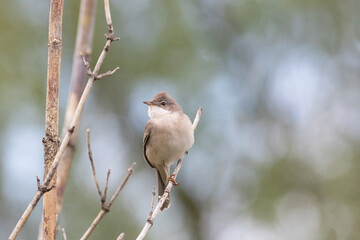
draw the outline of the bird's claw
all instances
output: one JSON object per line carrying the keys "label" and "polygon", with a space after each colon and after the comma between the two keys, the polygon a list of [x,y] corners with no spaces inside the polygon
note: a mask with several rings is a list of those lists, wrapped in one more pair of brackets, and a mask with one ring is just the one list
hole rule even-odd
{"label": "bird's claw", "polygon": [[171,174],[168,178],[168,180],[172,182],[176,187],[177,185],[178,187],[179,183],[175,181],[175,174]]}

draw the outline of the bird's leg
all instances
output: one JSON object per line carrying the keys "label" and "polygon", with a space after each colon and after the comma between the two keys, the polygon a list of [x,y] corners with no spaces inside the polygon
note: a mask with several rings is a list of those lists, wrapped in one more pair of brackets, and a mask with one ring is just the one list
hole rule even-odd
{"label": "bird's leg", "polygon": [[169,175],[169,170],[167,166],[166,167],[164,163],[163,166],[164,169],[168,180],[172,182],[174,185],[174,186],[178,186],[179,184],[180,183],[176,182],[174,176],[175,178],[175,174],[173,174]]}
{"label": "bird's leg", "polygon": [[178,186],[179,184],[180,183],[176,182],[174,176],[175,178],[175,174],[171,174],[168,178],[168,180],[172,182],[174,185],[174,186]]}

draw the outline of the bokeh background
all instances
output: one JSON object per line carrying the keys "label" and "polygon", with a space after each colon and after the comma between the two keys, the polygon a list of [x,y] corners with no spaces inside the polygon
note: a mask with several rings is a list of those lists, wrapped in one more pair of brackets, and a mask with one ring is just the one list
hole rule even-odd
{"label": "bokeh background", "polygon": [[[126,233],[126,239],[135,239],[145,223],[149,209],[152,188],[156,183],[154,171],[147,166],[142,157],[142,136],[144,127],[148,119],[146,106],[141,102],[150,99],[159,91],[166,90],[181,104],[185,113],[193,119],[199,106],[204,107],[204,112],[196,132],[196,142],[185,160],[178,179],[181,184],[173,193],[171,208],[159,215],[146,239],[207,239],[211,240],[242,239],[246,240],[271,239],[360,239],[360,52],[360,2],[356,0],[177,0],[113,0],[111,6],[115,31],[122,40],[113,44],[101,71],[120,66],[120,71],[106,79],[96,82],[82,117],[77,150],[67,190],[60,225],[66,229],[68,239],[79,239],[99,211],[99,201],[87,155],[85,131],[89,127],[92,132],[92,146],[100,184],[104,185],[107,169],[111,167],[110,194],[116,189],[132,162],[137,162],[135,172],[111,209],[92,235],[92,239],[115,239],[121,231]],[[43,174],[43,147],[47,52],[47,40],[49,1],[14,0],[1,2],[0,9],[0,239],[6,239],[36,190],[35,176]],[[65,1],[60,99],[60,120],[63,120],[68,93],[79,6],[79,1]],[[97,57],[103,46],[106,29],[102,1],[98,1],[93,57]],[[36,239],[41,213],[41,202],[20,234],[19,239]]]}

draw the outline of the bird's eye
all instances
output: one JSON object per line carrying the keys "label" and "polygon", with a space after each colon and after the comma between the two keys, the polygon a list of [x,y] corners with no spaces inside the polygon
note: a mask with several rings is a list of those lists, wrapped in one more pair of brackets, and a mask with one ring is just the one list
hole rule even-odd
{"label": "bird's eye", "polygon": [[165,101],[161,101],[161,105],[164,106],[166,105],[166,102]]}

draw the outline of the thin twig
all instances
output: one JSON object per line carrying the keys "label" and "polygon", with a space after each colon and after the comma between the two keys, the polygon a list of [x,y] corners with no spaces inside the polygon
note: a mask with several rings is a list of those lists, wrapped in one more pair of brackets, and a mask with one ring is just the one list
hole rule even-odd
{"label": "thin twig", "polygon": [[197,112],[195,119],[194,119],[192,127],[193,127],[193,131],[195,132],[197,126],[203,111],[203,109],[204,108],[200,107]]}
{"label": "thin twig", "polygon": [[102,192],[99,185],[97,178],[95,167],[94,165],[92,153],[90,139],[90,130],[88,129],[86,130],[87,136],[88,153],[88,154],[92,170],[92,172],[95,184],[97,188],[100,199],[102,198]]}
{"label": "thin twig", "polygon": [[[152,207],[149,214],[149,217],[146,222],[145,225],[136,240],[143,240],[149,230],[152,226],[157,215],[161,212],[161,208],[165,202],[169,195],[174,184],[173,181],[169,181],[169,182],[165,190],[163,195],[160,198],[158,203],[155,208],[154,212],[151,213]],[[200,107],[198,110],[192,126],[194,131],[195,131],[203,111],[204,110]],[[172,175],[175,183],[175,181],[182,164],[182,159],[179,159]]]}
{"label": "thin twig", "polygon": [[[75,129],[78,125],[81,114],[85,104],[86,100],[95,81],[95,76],[97,76],[107,54],[109,50],[111,42],[120,39],[114,37],[112,33],[108,32],[111,36],[107,38],[105,45],[95,65],[92,76],[90,76],[88,80],[84,90],[67,131],[63,138],[63,139],[53,161],[50,168],[43,181],[42,188],[48,188],[51,180],[54,176],[56,172],[57,168],[66,148]],[[33,198],[23,213],[9,237],[12,240],[16,238],[39,201],[44,193],[38,189]]]}
{"label": "thin twig", "polygon": [[[161,212],[161,208],[165,202],[169,195],[173,186],[173,182],[171,181],[170,180],[165,190],[163,195],[161,196],[157,205],[156,206],[154,211],[151,215],[147,220],[144,227],[139,235],[136,239],[137,240],[143,240],[149,230],[152,226],[157,215]],[[173,173],[173,179],[176,180],[176,178],[181,167],[182,163],[182,159],[179,159]]]}
{"label": "thin twig", "polygon": [[103,199],[101,199],[101,200],[103,204],[106,200],[107,192],[108,188],[108,184],[111,171],[112,170],[108,169],[106,181],[104,192]]}
{"label": "thin twig", "polygon": [[125,236],[125,233],[121,233],[118,237],[117,240],[124,240]]}
{"label": "thin twig", "polygon": [[152,197],[150,209],[148,219],[149,221],[153,213],[154,202],[156,193],[155,192],[155,187],[154,185],[152,193]]}
{"label": "thin twig", "polygon": [[115,70],[105,72],[105,73],[100,74],[95,77],[96,80],[98,80],[104,77],[109,76],[113,74],[118,70],[121,68],[117,67],[114,69]]}
{"label": "thin twig", "polygon": [[109,212],[111,206],[120,192],[123,188],[127,182],[130,176],[133,172],[134,166],[135,168],[136,163],[134,162],[128,170],[128,172],[126,176],[124,178],[121,184],[111,198],[109,202],[102,204],[102,208],[99,212],[95,219],[93,221],[90,226],[81,238],[81,240],[85,240],[89,238],[89,237],[92,233],[98,224],[106,213]]}
{"label": "thin twig", "polygon": [[109,2],[108,0],[104,0],[104,6],[106,18],[106,21],[108,26],[109,32],[109,34],[112,34],[113,32],[113,27],[111,15],[110,10]]}
{"label": "thin twig", "polygon": [[81,58],[86,69],[86,71],[88,75],[88,76],[92,76],[93,73],[92,72],[90,66],[90,64],[87,59],[86,60],[82,52],[79,53],[79,54]]}
{"label": "thin twig", "polygon": [[64,228],[61,228],[62,233],[63,237],[64,240],[68,240],[67,239],[66,233]]}

